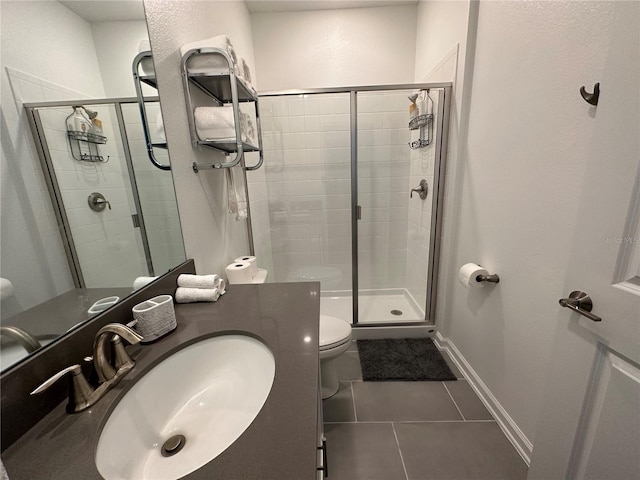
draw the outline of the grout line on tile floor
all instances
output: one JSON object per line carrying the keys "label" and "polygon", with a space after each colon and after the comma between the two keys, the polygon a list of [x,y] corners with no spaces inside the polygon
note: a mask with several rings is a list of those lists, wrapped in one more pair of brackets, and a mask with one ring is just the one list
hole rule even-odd
{"label": "grout line on tile floor", "polygon": [[357,413],[355,401],[355,394],[353,388],[353,382],[350,382],[351,393],[352,397],[352,401],[354,413],[354,417],[356,423],[357,421]]}
{"label": "grout line on tile floor", "polygon": [[455,400],[447,387],[445,382],[441,382],[455,406],[457,410],[461,416],[464,421],[466,421],[466,420],[463,414],[457,404]]}
{"label": "grout line on tile floor", "polygon": [[401,424],[410,423],[408,424],[417,423],[424,424],[433,423],[496,423],[496,420],[403,420],[399,421],[356,421],[334,422],[323,422],[327,425],[340,424],[385,424],[392,423]]}
{"label": "grout line on tile floor", "polygon": [[406,480],[410,480],[409,479],[408,475],[403,456],[399,443],[399,442],[393,421],[391,424],[394,435],[395,440],[397,445],[401,460],[401,461],[405,475]]}

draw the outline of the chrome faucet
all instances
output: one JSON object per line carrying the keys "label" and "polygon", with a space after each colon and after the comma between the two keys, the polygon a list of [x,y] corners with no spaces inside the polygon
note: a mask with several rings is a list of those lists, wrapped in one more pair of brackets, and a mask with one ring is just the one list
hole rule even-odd
{"label": "chrome faucet", "polygon": [[[84,410],[95,404],[109,389],[117,384],[123,376],[127,374],[133,367],[135,363],[128,355],[122,342],[122,337],[131,344],[138,344],[143,337],[125,325],[113,323],[104,326],[97,332],[93,346],[93,362],[100,381],[99,386],[94,389],[87,381],[82,372],[79,364],[68,367],[54,375],[33,391],[31,395],[38,394],[46,390],[69,372],[71,375],[69,387],[69,401],[66,408],[68,413],[76,413]],[[114,365],[110,364],[105,350],[110,339],[115,348],[113,357]]]}
{"label": "chrome faucet", "polygon": [[17,327],[13,326],[2,326],[0,329],[0,335],[9,337],[15,340],[29,353],[31,353],[38,349],[42,346],[37,339],[27,332]]}
{"label": "chrome faucet", "polygon": [[[93,345],[93,359],[95,368],[100,382],[106,382],[125,374],[136,364],[128,355],[122,342],[121,337],[131,344],[137,344],[144,338],[126,325],[115,323],[104,325],[97,333]],[[110,338],[114,346],[114,366],[109,363],[106,350]]]}

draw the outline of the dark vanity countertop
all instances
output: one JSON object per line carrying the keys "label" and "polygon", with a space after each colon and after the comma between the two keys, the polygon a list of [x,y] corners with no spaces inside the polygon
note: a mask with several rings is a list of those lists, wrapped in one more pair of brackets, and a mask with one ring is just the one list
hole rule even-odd
{"label": "dark vanity countertop", "polygon": [[301,283],[228,286],[227,292],[217,303],[176,304],[177,330],[152,345],[127,347],[137,365],[118,385],[89,410],[71,415],[65,412],[66,399],[1,455],[10,479],[98,480],[102,478],[95,466],[95,453],[100,432],[110,412],[126,390],[152,367],[180,348],[201,339],[225,332],[249,332],[261,338],[272,350],[277,365],[273,387],[260,413],[240,438],[214,460],[184,478],[195,480],[205,479],[244,480],[312,480],[316,478],[316,437],[319,363],[318,355],[319,283]]}
{"label": "dark vanity countertop", "polygon": [[88,309],[98,300],[112,296],[119,296],[121,300],[132,294],[132,288],[113,287],[111,288],[76,288],[69,291],[3,320],[5,326],[11,325],[21,328],[34,336],[45,335],[62,335],[69,329],[80,323],[84,322],[93,316],[88,313]]}

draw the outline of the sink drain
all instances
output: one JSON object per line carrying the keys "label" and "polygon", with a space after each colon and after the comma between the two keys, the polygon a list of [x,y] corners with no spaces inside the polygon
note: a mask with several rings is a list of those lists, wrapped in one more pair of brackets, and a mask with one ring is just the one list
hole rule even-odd
{"label": "sink drain", "polygon": [[400,310],[395,309],[390,311],[390,313],[393,315],[399,316],[403,314],[404,313]]}
{"label": "sink drain", "polygon": [[163,457],[169,457],[174,455],[178,453],[184,446],[186,442],[186,437],[182,435],[175,435],[166,440],[161,449],[161,453]]}

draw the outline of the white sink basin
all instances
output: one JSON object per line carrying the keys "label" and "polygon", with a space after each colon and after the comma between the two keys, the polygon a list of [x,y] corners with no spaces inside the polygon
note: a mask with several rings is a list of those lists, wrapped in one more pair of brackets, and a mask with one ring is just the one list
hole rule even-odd
{"label": "white sink basin", "polygon": [[[267,399],[273,383],[275,372],[275,360],[269,348],[257,339],[242,335],[224,335],[203,340],[180,350],[160,363],[138,380],[122,399],[108,418],[100,437],[96,454],[96,463],[99,473],[106,479],[158,480],[179,478],[203,466],[227,449],[249,426],[256,417]],[[166,441],[177,434],[185,436],[184,447],[172,456],[163,456],[161,450]]]}

